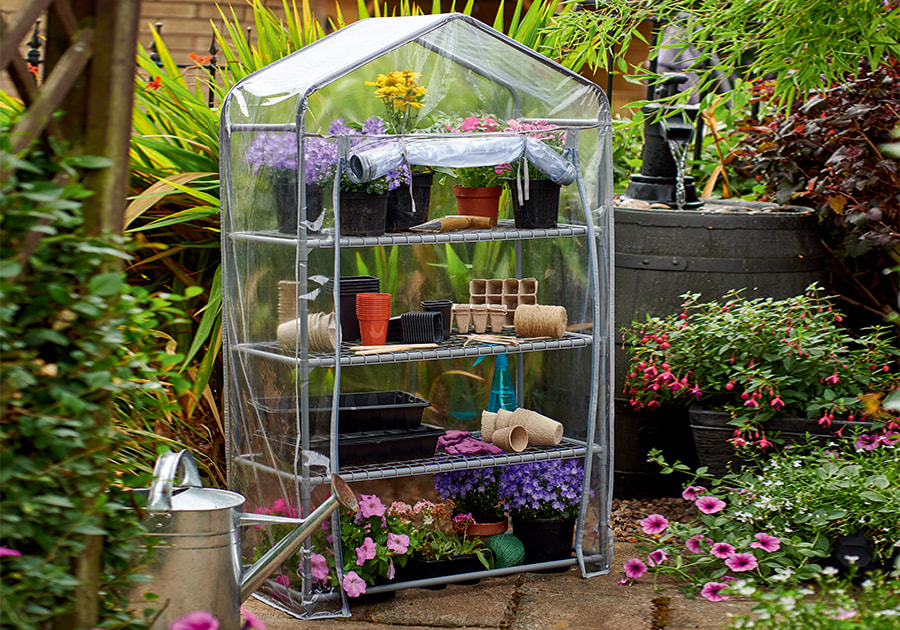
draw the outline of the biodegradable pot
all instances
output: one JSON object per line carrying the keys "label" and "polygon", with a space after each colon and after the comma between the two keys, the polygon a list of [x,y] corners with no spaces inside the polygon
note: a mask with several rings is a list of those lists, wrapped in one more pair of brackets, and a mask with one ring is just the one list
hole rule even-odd
{"label": "biodegradable pot", "polygon": [[[711,474],[720,476],[728,472],[731,464],[740,466],[752,463],[736,455],[734,447],[728,440],[734,437],[735,426],[728,424],[731,415],[725,411],[705,409],[700,407],[690,407],[688,413],[698,461],[700,466],[707,466]],[[838,429],[857,427],[871,429],[872,422],[834,420],[829,427],[819,425],[816,419],[784,417],[770,419],[764,423],[764,429],[767,435],[772,436],[776,434],[788,444],[805,443],[807,433],[815,440],[828,441]]]}
{"label": "biodegradable pot", "polygon": [[551,180],[545,179],[530,179],[528,187],[528,199],[519,196],[517,183],[512,180],[509,184],[513,205],[515,227],[522,229],[549,228],[556,227],[559,213],[560,185]]}
{"label": "biodegradable pot", "polygon": [[[299,205],[297,197],[296,178],[296,171],[290,171],[291,175],[279,175],[274,178],[272,188],[275,201],[276,214],[279,232],[287,234],[297,234],[298,226],[298,211]],[[307,206],[306,219],[313,222],[321,215],[323,208],[324,189],[317,185],[306,185],[306,202]]]}
{"label": "biodegradable pot", "polygon": [[463,215],[487,217],[492,220],[492,225],[497,225],[499,210],[499,201],[502,191],[502,186],[492,187],[471,188],[460,186],[454,186],[454,193],[456,197],[458,214]]}
{"label": "biodegradable pot", "polygon": [[554,561],[569,558],[572,554],[576,517],[549,519],[532,519],[514,515],[512,521],[514,535],[521,540],[525,551],[524,564],[531,564]]}
{"label": "biodegradable pot", "polygon": [[382,236],[386,230],[386,218],[388,197],[388,193],[374,194],[365,192],[347,191],[340,191],[340,232],[342,236]]}
{"label": "biodegradable pot", "polygon": [[427,221],[430,204],[430,198],[433,181],[433,173],[413,173],[411,187],[403,185],[389,192],[386,220],[386,232],[393,232],[408,231],[410,227],[418,225]]}

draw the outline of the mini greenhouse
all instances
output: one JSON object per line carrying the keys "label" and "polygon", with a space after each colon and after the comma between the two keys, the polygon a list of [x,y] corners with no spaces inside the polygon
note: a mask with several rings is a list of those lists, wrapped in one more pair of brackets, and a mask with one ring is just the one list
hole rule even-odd
{"label": "mini greenhouse", "polygon": [[[362,19],[243,79],[226,96],[221,123],[223,314],[229,486],[249,499],[245,510],[301,519],[328,495],[330,475],[335,472],[366,498],[367,515],[395,502],[442,501],[432,477],[463,471],[508,478],[504,504],[513,519],[512,536],[519,534],[513,507],[527,489],[514,480],[526,472],[534,482],[562,484],[526,498],[554,506],[575,525],[559,558],[507,557],[485,544],[487,565],[475,568],[476,577],[577,565],[585,577],[608,572],[611,550],[608,523],[611,495],[611,227],[611,119],[606,97],[597,86],[466,15]],[[348,546],[350,517],[338,513],[269,579],[257,596],[300,617],[348,615],[348,596],[371,593],[457,581],[452,574],[426,577],[408,572],[408,560],[424,529],[407,530],[406,544],[373,551],[359,540]],[[467,174],[501,181],[499,221],[479,219],[465,230],[447,220],[457,214],[453,189]],[[553,216],[540,227],[523,227],[511,208],[523,207],[536,180],[553,181]],[[389,294],[385,342],[363,344],[371,330],[358,294]],[[283,525],[244,529],[242,553],[249,560],[270,548],[292,521]],[[515,402],[507,391],[499,411],[488,411],[496,371],[508,363]],[[360,228],[357,221],[374,211],[374,197],[388,197],[387,223],[379,229]],[[558,434],[541,443],[530,421],[503,420],[516,413],[550,423]],[[485,427],[489,418],[498,435],[525,432],[527,442],[500,448]],[[406,222],[391,219],[392,203],[407,209]],[[495,314],[487,331],[476,322],[479,312]],[[354,209],[346,204],[357,193],[371,195]],[[430,178],[423,197],[416,189],[419,174]],[[439,316],[428,315],[431,301],[443,301]]]}

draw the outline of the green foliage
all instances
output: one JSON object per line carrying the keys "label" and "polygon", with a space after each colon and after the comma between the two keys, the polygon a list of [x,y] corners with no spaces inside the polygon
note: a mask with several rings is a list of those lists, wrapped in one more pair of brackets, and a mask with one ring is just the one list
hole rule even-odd
{"label": "green foliage", "polygon": [[838,576],[836,571],[825,569],[815,579],[815,587],[776,584],[773,588],[762,590],[751,585],[737,584],[729,590],[738,595],[752,597],[756,602],[751,615],[740,616],[729,624],[729,630],[851,630],[862,628],[869,630],[895,630],[900,628],[900,579],[895,575],[871,575],[857,586],[853,583],[860,581],[856,571],[846,576]]}
{"label": "green foliage", "polygon": [[664,317],[650,317],[623,331],[631,359],[624,389],[635,405],[653,407],[668,401],[698,402],[731,413],[731,423],[746,437],[765,447],[768,442],[763,431],[767,419],[783,416],[810,417],[828,424],[835,416],[860,419],[875,415],[882,397],[900,387],[896,361],[896,340],[886,327],[877,327],[856,338],[838,324],[841,317],[813,285],[804,295],[777,301],[770,298],[742,299],[737,291],[726,294],[726,301],[699,303],[699,294],[686,294],[683,312]]}
{"label": "green foliage", "polygon": [[[773,99],[789,107],[805,91],[836,82],[847,73],[857,73],[857,60],[866,58],[873,67],[900,52],[900,13],[880,0],[860,0],[835,4],[832,0],[811,0],[800,5],[790,0],[776,0],[761,3],[730,0],[664,0],[651,3],[636,3],[631,0],[609,0],[598,4],[595,10],[563,12],[546,30],[543,53],[562,60],[567,67],[613,68],[623,74],[633,73],[641,80],[656,80],[643,65],[629,67],[625,54],[635,40],[644,41],[637,28],[646,20],[681,26],[682,31],[674,48],[700,51],[690,71],[698,75],[698,81],[675,99],[685,103],[690,94],[708,94],[717,91],[720,76],[738,76],[752,82],[774,77]],[[659,55],[660,47],[651,50],[651,57]]]}
{"label": "green foliage", "polygon": [[[27,158],[14,158],[4,151],[0,155],[4,169],[11,174],[0,196],[0,341],[0,419],[0,546],[15,550],[22,555],[2,557],[3,593],[0,603],[4,628],[46,628],[51,621],[83,611],[99,590],[101,627],[126,627],[134,622],[123,594],[143,556],[142,529],[126,488],[144,484],[148,479],[139,475],[123,451],[128,445],[125,436],[113,430],[112,415],[140,411],[151,421],[165,411],[144,402],[164,386],[160,383],[154,330],[175,319],[172,301],[126,285],[118,268],[129,258],[120,236],[84,234],[80,202],[91,194],[78,181],[75,165],[103,165],[103,160],[67,160],[37,153]],[[95,565],[99,571],[99,584],[82,584],[72,573]],[[102,544],[99,560],[92,559],[91,548]]]}

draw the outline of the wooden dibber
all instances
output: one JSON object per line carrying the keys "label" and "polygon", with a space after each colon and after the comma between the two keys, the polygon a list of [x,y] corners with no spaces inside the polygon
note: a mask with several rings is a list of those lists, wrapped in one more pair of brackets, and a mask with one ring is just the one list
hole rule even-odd
{"label": "wooden dibber", "polygon": [[433,220],[419,225],[410,227],[409,230],[415,232],[425,232],[438,233],[464,229],[488,229],[492,227],[492,221],[490,217],[486,217],[467,215],[451,215],[442,218]]}

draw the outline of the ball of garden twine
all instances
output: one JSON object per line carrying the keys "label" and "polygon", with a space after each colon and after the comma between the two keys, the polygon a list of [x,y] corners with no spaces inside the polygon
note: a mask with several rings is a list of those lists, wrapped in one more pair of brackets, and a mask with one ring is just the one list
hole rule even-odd
{"label": "ball of garden twine", "polygon": [[565,335],[567,324],[567,315],[566,310],[563,306],[541,305],[527,305],[521,304],[515,309],[514,323],[515,331],[518,336],[529,337],[540,337],[561,338]]}

